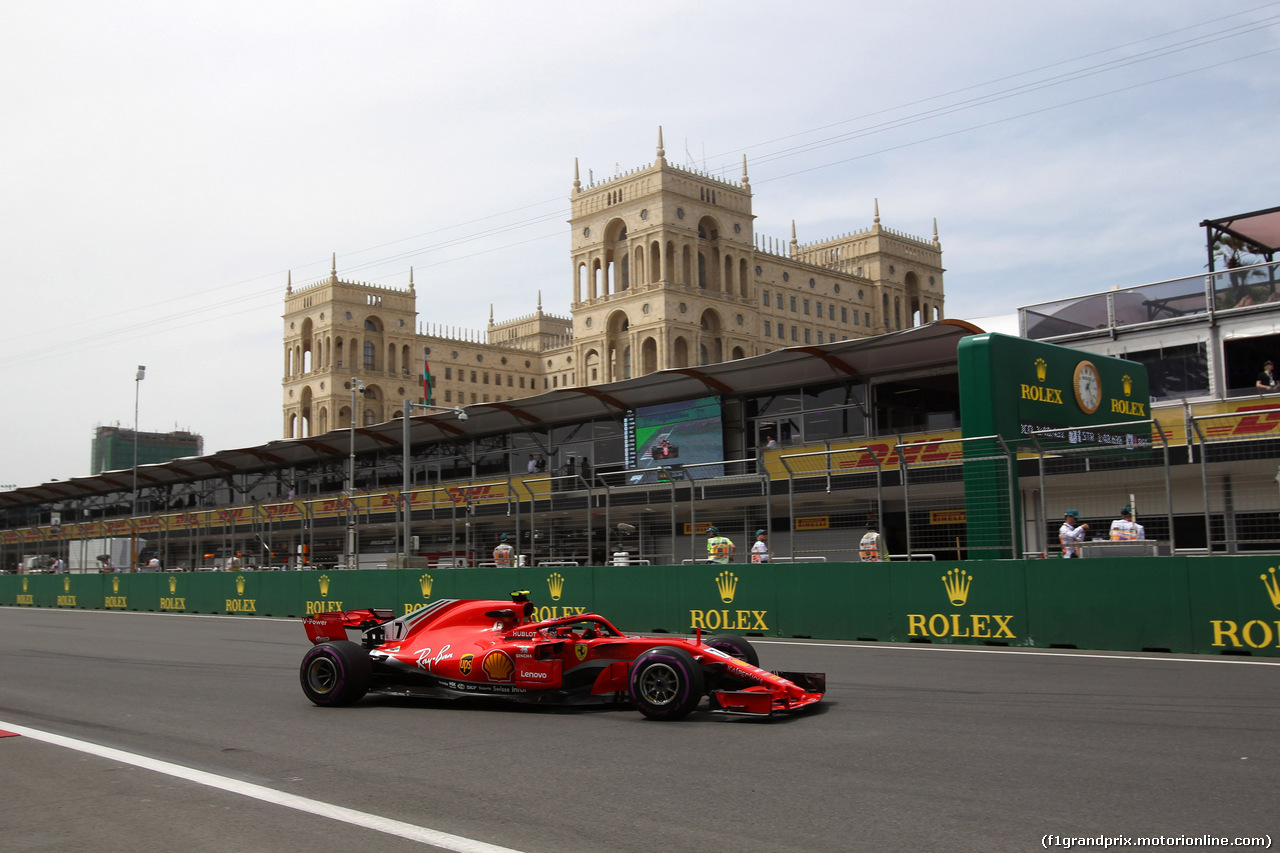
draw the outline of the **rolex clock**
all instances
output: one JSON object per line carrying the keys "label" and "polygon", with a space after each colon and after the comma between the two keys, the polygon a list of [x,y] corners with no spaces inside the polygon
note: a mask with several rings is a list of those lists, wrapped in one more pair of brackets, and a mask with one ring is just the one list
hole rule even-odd
{"label": "rolex clock", "polygon": [[1079,362],[1075,369],[1073,383],[1075,398],[1081,410],[1087,414],[1093,414],[1099,407],[1101,400],[1101,385],[1098,371],[1094,364],[1087,360]]}

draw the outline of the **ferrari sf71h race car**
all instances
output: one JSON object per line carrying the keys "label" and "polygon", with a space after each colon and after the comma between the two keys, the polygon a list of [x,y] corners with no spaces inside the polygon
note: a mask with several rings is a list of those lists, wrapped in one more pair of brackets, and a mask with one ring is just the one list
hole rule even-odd
{"label": "ferrari sf71h race car", "polygon": [[[301,662],[300,679],[304,693],[315,705],[336,706],[354,703],[369,691],[393,695],[445,698],[486,696],[519,702],[572,705],[632,702],[644,716],[665,721],[685,717],[709,694],[712,712],[761,716],[799,710],[820,702],[825,691],[825,673],[769,672],[759,668],[756,651],[743,637],[727,634],[691,639],[626,635],[598,614],[582,614],[535,622],[529,619],[535,608],[522,591],[509,601],[441,600],[394,619],[390,610],[367,609],[315,614],[304,621],[313,645]],[[347,640],[347,630],[361,633],[360,644]]]}

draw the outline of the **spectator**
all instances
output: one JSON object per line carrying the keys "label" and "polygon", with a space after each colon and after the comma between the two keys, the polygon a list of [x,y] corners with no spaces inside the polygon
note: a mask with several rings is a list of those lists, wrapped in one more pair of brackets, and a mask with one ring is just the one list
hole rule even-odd
{"label": "spectator", "polygon": [[1274,371],[1274,362],[1269,359],[1264,363],[1262,372],[1258,375],[1255,386],[1261,393],[1273,393],[1277,391],[1277,380]]}
{"label": "spectator", "polygon": [[752,545],[750,558],[752,563],[766,563],[770,561],[770,552],[767,539],[767,532],[763,529],[758,529],[756,536],[756,540]]}
{"label": "spectator", "polygon": [[867,531],[862,537],[859,545],[860,559],[864,562],[872,562],[887,561],[887,554],[885,541],[878,531],[878,522],[874,519],[868,520]]}
{"label": "spectator", "polygon": [[1145,528],[1133,520],[1132,506],[1126,505],[1121,511],[1121,518],[1114,521],[1111,524],[1109,537],[1111,541],[1133,541],[1145,539]]}
{"label": "spectator", "polygon": [[1078,545],[1084,540],[1089,524],[1082,524],[1077,510],[1069,509],[1064,512],[1064,520],[1059,531],[1059,540],[1062,547],[1062,558],[1079,558],[1083,556]]}
{"label": "spectator", "polygon": [[508,535],[504,533],[498,537],[498,544],[493,551],[493,559],[497,567],[502,568],[508,568],[513,566],[514,560],[514,550],[508,542]]}
{"label": "spectator", "polygon": [[707,529],[708,541],[707,539],[708,562],[715,564],[728,564],[736,550],[734,543],[728,538],[720,535],[717,527],[712,526]]}
{"label": "spectator", "polygon": [[536,473],[538,469],[538,464],[534,454],[529,454],[527,466],[527,473]]}

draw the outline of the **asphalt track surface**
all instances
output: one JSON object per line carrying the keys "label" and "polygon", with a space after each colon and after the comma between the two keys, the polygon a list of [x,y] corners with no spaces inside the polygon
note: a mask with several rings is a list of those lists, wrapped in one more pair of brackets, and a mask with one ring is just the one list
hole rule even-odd
{"label": "asphalt track surface", "polygon": [[759,640],[764,667],[826,671],[828,698],[815,712],[773,721],[696,715],[677,723],[652,723],[631,709],[575,711],[369,698],[345,710],[315,708],[302,696],[296,671],[307,644],[300,621],[0,608],[0,728],[21,734],[0,739],[0,848],[9,851],[219,851],[348,850],[567,851],[976,851],[1041,849],[1044,836],[1266,836],[1280,842],[1280,660]]}

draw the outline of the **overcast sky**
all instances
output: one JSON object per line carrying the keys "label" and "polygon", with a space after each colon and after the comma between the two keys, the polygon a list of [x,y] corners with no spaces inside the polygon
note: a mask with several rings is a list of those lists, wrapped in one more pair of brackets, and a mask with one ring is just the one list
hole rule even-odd
{"label": "overcast sky", "polygon": [[911,2],[379,3],[18,2],[7,3],[0,33],[0,224],[5,319],[0,358],[7,380],[0,484],[24,486],[89,474],[92,432],[98,424],[133,425],[136,389],[143,431],[187,429],[204,434],[206,452],[257,445],[282,437],[282,307],[287,273],[298,286],[327,275],[332,252],[341,277],[404,288],[413,266],[421,321],[482,330],[493,303],[498,320],[533,312],[540,289],[546,311],[568,315],[572,289],[567,216],[575,156],[585,181],[652,163],[661,124],[669,160],[739,180],[743,153],[749,161],[757,234],[808,241],[869,227],[877,197],[884,226],[928,238],[936,216],[944,253],[947,316],[988,318],[1040,300],[1196,274],[1206,266],[1202,220],[1280,205],[1280,3],[1171,0],[1041,2]]}

